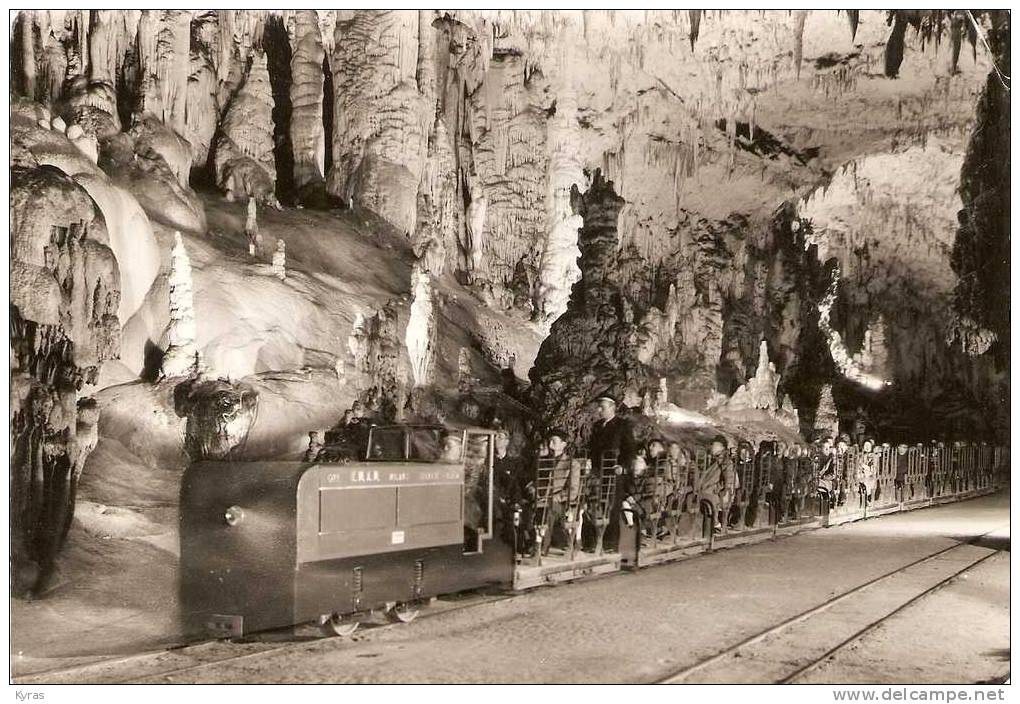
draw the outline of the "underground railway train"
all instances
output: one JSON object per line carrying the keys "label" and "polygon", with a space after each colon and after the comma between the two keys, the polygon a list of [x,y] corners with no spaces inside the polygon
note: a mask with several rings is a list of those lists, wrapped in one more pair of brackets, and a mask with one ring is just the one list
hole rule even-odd
{"label": "underground railway train", "polygon": [[[566,492],[567,548],[523,558],[512,543],[519,531],[502,529],[494,483],[494,431],[480,428],[453,428],[434,425],[373,426],[368,434],[363,460],[345,463],[280,461],[212,461],[193,463],[183,476],[180,506],[180,594],[186,633],[227,637],[316,622],[329,634],[350,635],[368,614],[384,612],[396,621],[411,621],[431,597],[490,586],[519,589],[621,569],[631,569],[729,545],[767,539],[779,534],[989,493],[1008,472],[1008,449],[986,445],[917,445],[906,450],[880,446],[865,454],[852,448],[836,457],[824,481],[811,458],[752,452],[742,443],[735,458],[736,490],[719,513],[697,494],[698,476],[708,468],[708,453],[683,451],[680,476],[669,477],[663,460],[651,462],[635,493],[641,509],[623,514],[613,500],[616,485],[615,458],[606,458],[601,473],[583,459],[566,464],[541,459],[535,469],[534,536],[541,543],[553,493],[569,482],[581,490]],[[594,553],[578,549],[579,526],[570,518],[588,515],[600,536]],[[863,463],[874,468],[871,494],[856,492],[855,472]],[[611,519],[619,522],[618,551],[602,551],[602,538]],[[786,492],[778,498],[774,487],[785,478]],[[721,530],[713,522],[723,515]]]}

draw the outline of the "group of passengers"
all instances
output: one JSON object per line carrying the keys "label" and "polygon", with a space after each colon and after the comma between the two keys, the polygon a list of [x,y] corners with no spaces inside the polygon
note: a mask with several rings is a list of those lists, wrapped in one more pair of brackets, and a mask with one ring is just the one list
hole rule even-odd
{"label": "group of passengers", "polygon": [[[848,435],[818,438],[814,443],[787,443],[777,439],[762,440],[757,448],[745,441],[733,445],[720,435],[711,439],[707,455],[695,456],[677,441],[655,436],[643,443],[636,442],[628,422],[616,414],[616,400],[607,396],[598,398],[600,415],[586,448],[571,449],[571,437],[560,429],[551,429],[542,440],[534,463],[510,454],[510,436],[499,430],[496,442],[496,488],[506,535],[524,555],[564,549],[573,541],[586,551],[594,550],[598,529],[604,530],[603,549],[616,550],[620,525],[638,524],[645,539],[667,537],[683,514],[700,513],[711,519],[714,531],[751,527],[763,521],[784,522],[815,514],[821,507],[815,500],[824,499],[832,506],[903,500],[915,489],[908,480],[908,445],[879,444],[864,436],[853,442]],[[617,477],[612,495],[599,496],[600,479],[611,473]],[[930,462],[947,449],[937,442],[927,454]]]}
{"label": "group of passengers", "polygon": [[[594,423],[587,446],[574,447],[569,433],[551,428],[541,439],[533,459],[514,451],[510,430],[498,427],[493,437],[493,488],[495,528],[523,554],[564,550],[572,545],[584,551],[617,549],[621,524],[638,527],[644,539],[660,539],[674,533],[683,516],[703,514],[715,531],[751,527],[765,521],[782,522],[814,514],[816,497],[832,507],[911,499],[924,483],[927,492],[957,491],[963,479],[955,464],[946,461],[954,449],[940,442],[924,447],[923,468],[910,463],[908,445],[879,445],[859,432],[855,443],[848,434],[818,437],[812,444],[788,443],[773,438],[760,441],[757,448],[745,441],[732,445],[722,434],[711,438],[707,452],[693,453],[676,440],[655,436],[643,442],[636,441],[631,423],[617,413],[617,399],[605,394],[596,400],[600,418]],[[410,455],[426,460],[465,463],[465,519],[467,543],[485,522],[482,509],[488,500],[487,449],[463,449],[461,433],[442,433],[435,436],[410,437]],[[306,461],[349,461],[361,455],[375,421],[358,400],[326,435],[325,447],[316,433],[311,433]],[[378,447],[367,452],[384,452],[385,434],[379,433]]]}
{"label": "group of passengers", "polygon": [[[570,435],[554,427],[543,436],[537,451],[537,462],[529,462],[510,452],[510,436],[504,429],[496,432],[495,488],[505,537],[514,541],[522,553],[565,549],[572,541],[584,551],[595,551],[601,534],[602,548],[609,551],[617,549],[621,520],[627,525],[639,525],[647,537],[661,537],[672,529],[668,518],[684,511],[697,511],[695,496],[708,508],[718,531],[741,484],[727,440],[721,435],[714,438],[702,471],[696,471],[694,458],[680,443],[656,436],[643,444],[635,440],[630,423],[617,414],[617,400],[609,395],[598,397],[599,417],[593,427],[587,447],[572,452]],[[649,521],[650,515],[667,520]]]}

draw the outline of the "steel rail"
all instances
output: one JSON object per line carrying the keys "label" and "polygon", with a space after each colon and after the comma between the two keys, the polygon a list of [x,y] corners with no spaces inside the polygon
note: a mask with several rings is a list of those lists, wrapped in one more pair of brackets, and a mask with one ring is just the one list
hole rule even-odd
{"label": "steel rail", "polygon": [[[657,681],[661,684],[669,684],[680,683],[695,673],[723,660],[744,648],[758,643],[767,638],[826,611],[836,605],[876,585],[900,574],[916,566],[938,558],[950,552],[969,546],[999,529],[998,527],[962,542],[945,548],[878,576],[780,622],[719,651],[713,655],[681,669]],[[817,661],[823,660],[873,628],[886,618],[900,611],[929,593],[943,586],[963,572],[996,554],[992,552],[947,578],[935,586],[918,595],[877,621],[870,624],[862,631],[823,655]],[[779,681],[784,682],[817,665],[819,662],[813,662]]]}

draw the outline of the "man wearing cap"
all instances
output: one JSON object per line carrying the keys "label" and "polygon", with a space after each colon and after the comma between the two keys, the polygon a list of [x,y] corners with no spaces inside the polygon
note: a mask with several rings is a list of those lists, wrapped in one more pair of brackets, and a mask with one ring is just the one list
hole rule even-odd
{"label": "man wearing cap", "polygon": [[[594,477],[600,477],[603,470],[603,457],[611,453],[616,453],[617,458],[614,470],[618,475],[623,473],[625,467],[629,468],[634,457],[634,441],[630,424],[617,415],[617,400],[606,393],[595,400],[598,405],[600,418],[593,426],[589,443],[589,457],[592,463],[592,473]],[[620,508],[624,497],[618,490],[613,499],[608,523],[603,540],[603,548],[608,551],[615,550],[618,542]],[[584,549],[594,549],[597,539],[597,534],[594,526],[587,522],[582,534]]]}
{"label": "man wearing cap", "polygon": [[[517,552],[526,552],[532,544],[525,527],[530,524],[531,507],[526,495],[527,478],[523,461],[518,455],[510,453],[510,432],[505,428],[498,428],[494,437],[494,446],[495,456],[493,468],[496,497],[498,509],[497,518],[500,522],[498,532],[512,545],[516,544]],[[519,511],[518,524],[515,530],[514,511]]]}

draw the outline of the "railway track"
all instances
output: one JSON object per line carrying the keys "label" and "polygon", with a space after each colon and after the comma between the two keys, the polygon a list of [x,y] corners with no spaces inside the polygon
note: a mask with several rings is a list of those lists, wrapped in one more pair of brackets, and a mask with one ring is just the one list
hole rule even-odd
{"label": "railway track", "polygon": [[[940,550],[874,578],[721,650],[713,655],[678,670],[657,681],[662,684],[740,682],[788,684],[797,682],[901,612],[941,589],[995,555],[997,551],[975,546],[981,539],[998,530],[994,529],[965,542]],[[891,601],[876,590],[879,585],[899,597]],[[916,581],[922,582],[923,590],[917,592]]]}
{"label": "railway track", "polygon": [[[677,670],[657,681],[661,683],[732,682],[736,681],[795,683],[896,615],[995,555],[995,551],[975,545],[997,528],[959,544],[944,548],[869,580],[697,662]],[[207,641],[181,647],[45,671],[15,678],[16,684],[172,682],[178,676],[232,663],[276,655],[285,652],[336,648],[337,639],[304,637],[298,640],[283,632],[271,632],[241,641]],[[469,593],[423,611],[417,620],[430,619],[465,609],[512,599],[513,593],[485,594]],[[402,625],[367,623],[364,633],[376,633]],[[874,609],[880,596],[879,585],[894,593],[893,602],[886,598],[880,608]],[[813,639],[818,643],[810,653],[803,653],[802,641]],[[733,679],[736,670],[744,672],[744,678]],[[748,673],[748,663],[756,663],[757,668]],[[829,619],[818,618],[828,613]]]}
{"label": "railway track", "polygon": [[[167,681],[175,675],[197,671],[227,663],[257,658],[285,652],[333,645],[337,639],[332,637],[294,636],[285,631],[272,631],[237,640],[209,640],[159,651],[91,662],[73,666],[48,670],[14,678],[14,684],[69,684],[90,683],[117,684],[136,683],[140,681]],[[469,594],[457,596],[457,602],[423,610],[415,621],[433,618],[465,609],[512,599],[514,593],[502,593],[495,595]],[[400,627],[405,624],[365,622],[360,633],[373,633]],[[129,676],[118,672],[124,667],[131,668]],[[301,629],[312,630],[314,626],[305,624]],[[278,638],[286,638],[285,642],[273,641]]]}

